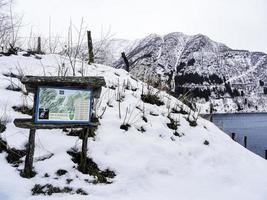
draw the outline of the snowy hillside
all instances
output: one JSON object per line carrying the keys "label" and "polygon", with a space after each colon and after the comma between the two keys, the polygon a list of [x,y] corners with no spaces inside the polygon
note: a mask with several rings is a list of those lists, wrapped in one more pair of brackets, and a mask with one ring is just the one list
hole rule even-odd
{"label": "snowy hillside", "polygon": [[[40,60],[32,56],[24,57],[21,52],[19,56],[0,57],[0,114],[1,124],[7,125],[0,135],[0,200],[60,199],[69,200],[79,199],[102,200],[178,200],[267,200],[267,162],[263,159],[234,142],[224,133],[211,123],[197,116],[197,112],[191,111],[178,100],[164,92],[160,92],[133,78],[124,70],[101,65],[88,65],[77,62],[77,70],[85,75],[104,76],[107,84],[102,90],[101,97],[97,107],[97,116],[101,117],[99,126],[94,137],[90,138],[88,146],[88,156],[91,160],[91,166],[95,168],[94,175],[83,174],[77,170],[77,165],[73,157],[81,148],[81,141],[78,136],[68,130],[37,130],[34,163],[35,177],[28,179],[20,177],[20,171],[24,165],[24,152],[29,130],[16,128],[13,123],[14,118],[30,117],[17,111],[23,106],[32,107],[32,95],[23,95],[20,89],[24,90],[20,82],[14,75],[43,75],[47,76],[61,74],[62,64],[65,64],[64,70],[68,69],[69,64],[66,58],[55,55],[42,55]],[[118,108],[120,104],[121,110],[121,118]]]}
{"label": "snowy hillside", "polygon": [[[199,106],[204,113],[208,112],[211,103],[215,112],[231,112],[266,111],[267,95],[267,55],[259,52],[251,52],[244,50],[234,50],[223,44],[215,42],[206,36],[201,34],[190,36],[178,32],[174,32],[163,36],[152,34],[143,39],[130,51],[126,52],[130,65],[130,73],[143,80],[153,82],[155,86],[159,86],[159,81],[168,90],[173,92],[177,97],[190,92]],[[116,68],[124,68],[124,61],[120,59],[113,63]],[[223,99],[227,99],[226,103]]]}

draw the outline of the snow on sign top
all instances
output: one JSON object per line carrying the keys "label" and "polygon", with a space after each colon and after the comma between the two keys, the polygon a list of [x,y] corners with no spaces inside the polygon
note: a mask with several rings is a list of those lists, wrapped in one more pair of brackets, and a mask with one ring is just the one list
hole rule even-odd
{"label": "snow on sign top", "polygon": [[35,123],[90,123],[91,114],[92,106],[92,90],[88,89],[83,89],[58,87],[39,87],[38,89],[36,101],[35,106]]}

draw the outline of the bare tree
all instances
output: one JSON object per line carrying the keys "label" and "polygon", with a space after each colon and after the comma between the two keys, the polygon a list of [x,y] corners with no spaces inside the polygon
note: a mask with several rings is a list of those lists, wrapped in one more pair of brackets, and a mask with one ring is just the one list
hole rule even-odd
{"label": "bare tree", "polygon": [[95,42],[94,45],[94,57],[98,60],[102,60],[102,57],[104,60],[107,55],[105,54],[109,54],[111,53],[106,51],[108,50],[112,39],[114,35],[111,33],[111,29],[110,26],[106,32],[102,27],[101,31],[101,35],[100,39]]}
{"label": "bare tree", "polygon": [[47,40],[45,40],[45,45],[47,42],[48,47],[47,48],[48,52],[53,54],[58,52],[63,49],[59,49],[60,46],[62,46],[62,42],[61,39],[62,39],[59,34],[53,35],[52,34],[52,27],[51,29],[52,24],[51,17],[49,17],[49,35]]}
{"label": "bare tree", "polygon": [[9,36],[12,30],[11,22],[10,21],[10,17],[8,12],[7,9],[9,2],[6,0],[0,0],[0,37],[2,49],[5,45],[6,47],[6,40]]}
{"label": "bare tree", "polygon": [[[78,60],[79,56],[86,33],[86,26],[85,28],[83,17],[82,19],[79,28],[74,27],[71,20],[70,19],[70,23],[68,31],[68,38],[67,45],[65,51],[67,57],[68,57],[72,69],[72,73],[74,77],[76,74],[76,64]],[[73,35],[73,28],[75,32],[74,33],[74,38]],[[75,38],[75,34],[76,32],[76,36]]]}
{"label": "bare tree", "polygon": [[13,1],[11,0],[0,0],[0,41],[2,49],[3,50],[4,46],[6,49],[9,45],[11,47],[9,48],[14,48],[16,45],[18,37],[19,30],[21,26],[22,22],[22,17],[14,16],[13,11]]}

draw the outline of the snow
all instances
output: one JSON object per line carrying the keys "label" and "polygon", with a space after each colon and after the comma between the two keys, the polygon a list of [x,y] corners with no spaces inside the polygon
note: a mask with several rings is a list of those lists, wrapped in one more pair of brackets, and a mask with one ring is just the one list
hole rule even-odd
{"label": "snow", "polygon": [[[167,102],[172,106],[183,104],[163,91],[158,94],[165,103],[162,107],[144,103],[140,99],[141,89],[143,85],[146,93],[146,85],[140,81],[134,80],[126,71],[102,65],[85,65],[86,75],[95,75],[104,76],[108,87],[103,87],[100,103],[96,114],[100,115],[105,106],[106,110],[101,120],[101,124],[97,129],[95,138],[90,138],[88,146],[89,150],[88,156],[94,160],[102,170],[108,169],[113,170],[116,174],[112,184],[94,184],[86,182],[85,179],[94,180],[91,176],[82,174],[72,166],[76,166],[66,152],[72,148],[81,149],[81,141],[76,137],[67,136],[60,130],[37,130],[36,135],[36,142],[34,167],[37,174],[33,179],[25,179],[20,177],[18,169],[23,169],[23,163],[17,168],[11,166],[5,159],[6,153],[0,153],[0,200],[14,200],[27,199],[31,200],[48,199],[60,199],[121,200],[174,200],[178,199],[187,200],[267,200],[267,161],[249,151],[233,141],[213,124],[201,118],[197,119],[197,127],[190,126],[186,119],[188,115],[178,114],[171,114],[173,118],[180,119],[180,125],[177,131],[185,136],[179,137],[173,135],[174,131],[168,128],[166,124],[170,121],[167,117],[168,113]],[[11,107],[15,105],[21,105],[25,99],[19,92],[10,91],[5,89],[10,83],[10,79],[1,74],[11,72],[15,74],[22,70],[26,75],[58,75],[58,64],[64,61],[67,67],[69,65],[68,60],[57,55],[43,55],[41,60],[20,56],[0,57],[0,113],[5,113],[10,120],[7,126],[7,130],[1,134],[2,138],[7,141],[9,146],[22,149],[27,141],[28,130],[16,128],[11,122],[16,118],[28,116],[14,111]],[[85,196],[66,194],[54,194],[50,196],[31,196],[31,190],[35,184],[46,184],[48,183],[61,187],[68,186],[75,189],[81,188],[90,194]],[[125,97],[121,103],[122,119],[119,118],[118,105],[116,98],[116,90],[109,89],[109,86],[118,85],[118,80],[122,93]],[[120,130],[120,126],[123,122],[127,108],[131,114],[125,119],[131,126],[128,131]],[[122,89],[123,82],[128,82],[134,87],[139,89],[135,91]],[[148,124],[141,119],[142,112],[135,107],[145,108],[145,116],[148,120]],[[66,169],[68,173],[60,177],[54,174],[59,169]],[[50,154],[54,154],[51,158],[43,161],[37,161],[39,157]],[[137,130],[141,125],[145,129],[143,133]],[[82,62],[77,63],[77,72],[81,68]],[[69,185],[66,184],[66,179],[74,179]],[[205,140],[209,141],[209,145],[202,144]],[[32,105],[32,101],[28,98],[28,104]],[[106,107],[108,102],[114,107]],[[44,173],[48,173],[50,177],[44,177]],[[159,114],[152,117],[151,112]],[[152,93],[157,91],[151,88]]]}
{"label": "snow", "polygon": [[231,82],[235,80],[241,79],[241,78],[246,76],[250,73],[251,73],[257,69],[264,61],[264,58],[265,60],[267,56],[262,56],[264,57],[257,61],[257,62],[254,66],[251,62],[250,60],[249,64],[251,67],[246,71],[242,72],[242,74],[238,76],[228,79],[226,82]]}

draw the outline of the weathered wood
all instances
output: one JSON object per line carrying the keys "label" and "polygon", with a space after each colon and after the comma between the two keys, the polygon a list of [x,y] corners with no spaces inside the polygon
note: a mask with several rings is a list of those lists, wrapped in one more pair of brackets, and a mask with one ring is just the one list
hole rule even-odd
{"label": "weathered wood", "polygon": [[106,83],[104,77],[100,76],[96,77],[97,76],[88,77],[90,76],[84,77],[73,77],[69,76],[65,77],[53,76],[23,76],[21,80],[22,83],[25,84],[27,91],[35,93],[38,87],[41,86],[65,87],[71,87],[87,89],[96,89],[101,88],[101,87],[106,85]]}
{"label": "weathered wood", "polygon": [[21,80],[22,84],[29,85],[33,88],[39,86],[64,86],[69,87],[67,86],[76,87],[82,87],[87,88],[89,87],[94,88],[98,88],[106,85],[104,77],[100,76],[89,76],[79,77],[67,76],[63,77],[57,76],[24,76]]}
{"label": "weathered wood", "polygon": [[231,137],[234,141],[235,139],[235,133],[231,133]]}
{"label": "weathered wood", "polygon": [[247,136],[244,136],[244,147],[247,148]]}
{"label": "weathered wood", "polygon": [[95,97],[96,99],[100,98],[102,89],[102,87],[98,88],[93,90],[93,95],[92,93],[94,99]]}
{"label": "weathered wood", "polygon": [[84,131],[83,139],[82,144],[81,158],[80,161],[80,171],[84,173],[88,172],[87,171],[87,149],[88,141],[88,137],[90,130],[90,128],[85,128]]}
{"label": "weathered wood", "polygon": [[35,144],[35,134],[36,130],[33,128],[34,129],[30,129],[29,139],[27,147],[27,152],[25,161],[25,165],[24,169],[23,176],[27,178],[31,178],[34,174],[33,169],[33,160]]}
{"label": "weathered wood", "polygon": [[93,50],[93,46],[91,34],[91,31],[87,31],[87,35],[88,49],[88,56],[89,56],[88,60],[88,64],[94,63],[94,57]]}
{"label": "weathered wood", "polygon": [[128,73],[129,71],[129,66],[130,68],[129,62],[125,54],[125,52],[122,52],[121,55],[124,61],[126,68],[125,69]]}
{"label": "weathered wood", "polygon": [[[36,129],[33,127],[30,128],[30,129],[28,141],[26,156],[25,160],[25,164],[24,169],[22,175],[26,178],[30,178],[34,176],[33,167],[34,147],[35,149],[35,135]],[[35,104],[37,99],[37,95],[35,93],[33,98],[34,102],[34,106]],[[34,118],[34,113],[32,114],[33,118]],[[16,122],[16,119],[15,120]]]}
{"label": "weathered wood", "polygon": [[99,124],[99,122],[92,122],[89,124],[79,123],[81,124],[56,124],[58,123],[52,124],[35,124],[33,120],[34,119],[28,119],[22,118],[24,119],[15,119],[14,122],[15,126],[19,128],[32,129],[56,129],[73,128],[86,128],[89,126],[93,127],[97,127]]}
{"label": "weathered wood", "polygon": [[37,51],[36,49],[37,53],[41,54],[41,37],[38,37],[37,42]]}

